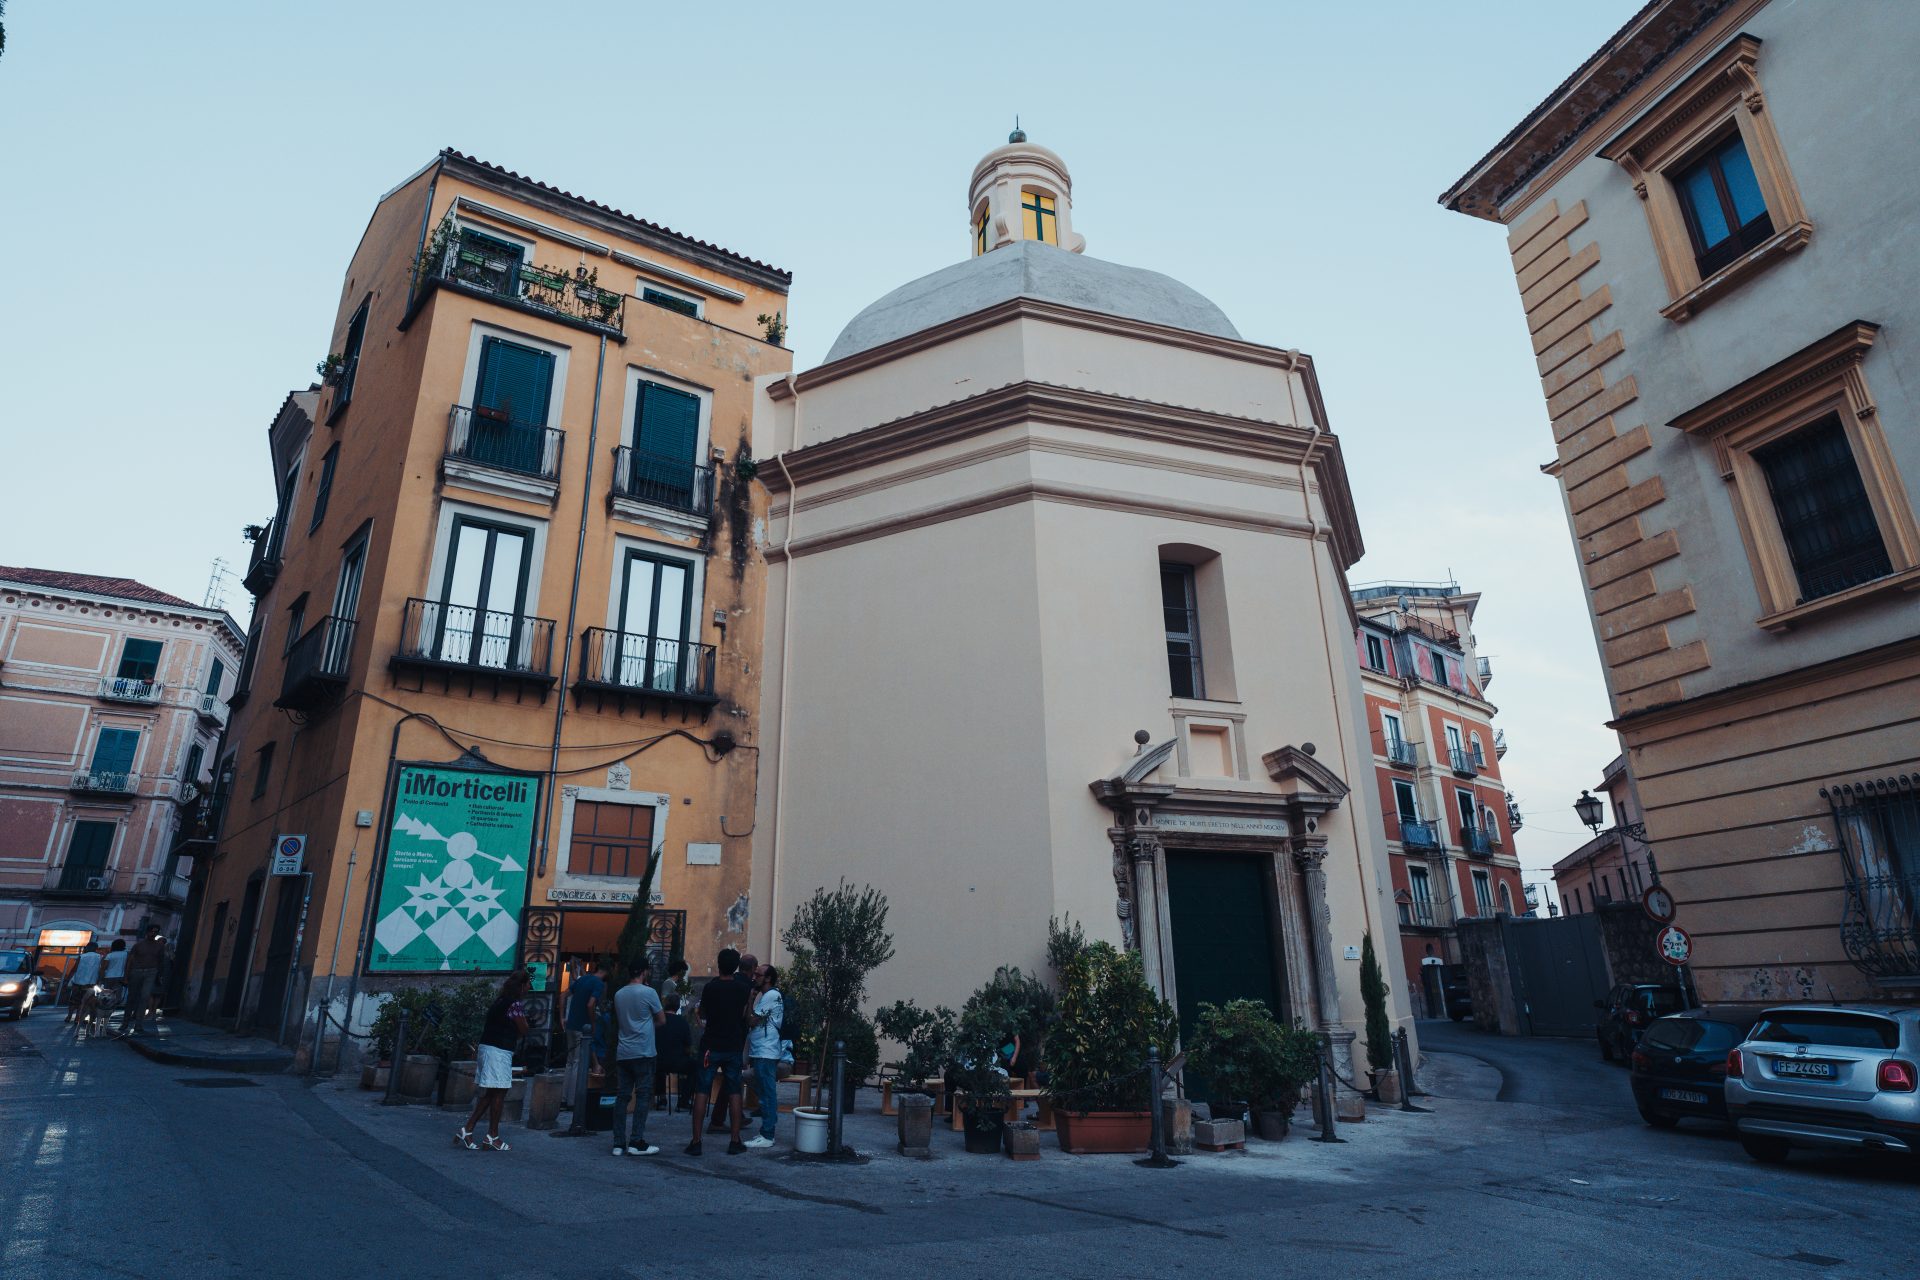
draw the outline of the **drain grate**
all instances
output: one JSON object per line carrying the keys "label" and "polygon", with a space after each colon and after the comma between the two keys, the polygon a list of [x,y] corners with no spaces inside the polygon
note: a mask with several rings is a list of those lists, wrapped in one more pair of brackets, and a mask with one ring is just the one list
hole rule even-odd
{"label": "drain grate", "polygon": [[176,1082],[186,1087],[201,1088],[234,1088],[259,1087],[256,1080],[238,1077],[204,1077],[202,1078],[179,1078]]}

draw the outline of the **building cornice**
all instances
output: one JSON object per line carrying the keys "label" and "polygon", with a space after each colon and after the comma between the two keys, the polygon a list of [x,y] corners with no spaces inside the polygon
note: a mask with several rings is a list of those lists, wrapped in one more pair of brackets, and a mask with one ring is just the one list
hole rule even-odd
{"label": "building cornice", "polygon": [[1863,361],[1878,337],[1879,324],[1863,320],[1855,320],[1668,422],[1669,426],[1692,434],[1712,436],[1735,426],[1810,385],[1831,378],[1834,373]]}
{"label": "building cornice", "polygon": [[68,601],[117,609],[133,614],[190,618],[208,623],[215,629],[225,629],[237,652],[244,648],[245,634],[225,611],[191,606],[169,605],[48,586],[44,584],[23,583],[0,576],[0,589],[53,601]]}

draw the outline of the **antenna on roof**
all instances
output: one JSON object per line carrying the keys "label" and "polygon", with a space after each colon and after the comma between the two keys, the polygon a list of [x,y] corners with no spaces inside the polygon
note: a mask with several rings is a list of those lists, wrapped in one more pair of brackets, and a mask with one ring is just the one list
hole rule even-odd
{"label": "antenna on roof", "polygon": [[226,610],[226,582],[232,575],[224,558],[217,557],[211,562],[210,574],[202,603],[206,608]]}

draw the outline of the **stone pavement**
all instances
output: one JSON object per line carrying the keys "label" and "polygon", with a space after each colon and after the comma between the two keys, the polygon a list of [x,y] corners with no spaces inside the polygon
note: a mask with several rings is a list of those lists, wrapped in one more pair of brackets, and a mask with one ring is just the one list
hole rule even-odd
{"label": "stone pavement", "polygon": [[285,1071],[293,1062],[293,1052],[269,1040],[236,1034],[226,1029],[171,1016],[156,1018],[154,1032],[123,1038],[120,1043],[157,1062],[171,1065],[254,1074],[270,1074]]}

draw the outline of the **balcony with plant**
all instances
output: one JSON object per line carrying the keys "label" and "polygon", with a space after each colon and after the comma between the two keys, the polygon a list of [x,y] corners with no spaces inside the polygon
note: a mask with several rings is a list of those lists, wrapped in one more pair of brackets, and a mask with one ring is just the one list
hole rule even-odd
{"label": "balcony with plant", "polygon": [[407,320],[437,287],[492,301],[617,338],[624,338],[624,294],[598,286],[598,269],[582,265],[571,268],[526,263],[523,248],[470,227],[460,227],[450,212],[438,225],[414,265],[415,300]]}

